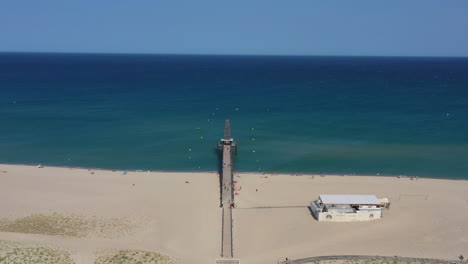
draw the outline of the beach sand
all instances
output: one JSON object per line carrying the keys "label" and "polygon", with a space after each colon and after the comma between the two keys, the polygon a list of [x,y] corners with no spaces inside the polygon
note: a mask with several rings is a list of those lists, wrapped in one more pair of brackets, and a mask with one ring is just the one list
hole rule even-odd
{"label": "beach sand", "polygon": [[[235,173],[237,193],[235,197],[237,208],[233,210],[234,238],[234,257],[241,259],[241,263],[276,263],[286,257],[293,259],[324,255],[375,255],[455,259],[461,254],[468,255],[468,181],[454,180],[395,178],[397,177],[328,176],[324,177],[307,175],[302,176]],[[3,227],[0,238],[5,243],[36,244],[67,251],[76,263],[93,263],[97,257],[112,250],[129,249],[157,252],[171,257],[177,263],[212,263],[219,257],[221,249],[221,211],[219,207],[219,181],[216,173],[129,172],[125,175],[120,171],[113,171],[13,165],[0,165],[0,223]],[[316,222],[307,207],[311,200],[317,199],[319,194],[373,194],[391,199],[391,209],[384,212],[384,218],[370,222],[332,223]],[[34,223],[56,223],[40,230]]]}
{"label": "beach sand", "polygon": [[214,258],[219,257],[221,233],[221,211],[219,207],[218,176],[214,173],[194,174],[190,173],[142,172],[129,172],[124,176],[122,171],[116,172],[101,170],[74,169],[49,167],[37,168],[32,166],[0,165],[0,219],[16,219],[38,214],[49,216],[57,214],[63,223],[71,218],[73,223],[80,223],[80,216],[88,224],[93,226],[97,224],[98,228],[78,228],[77,236],[56,236],[48,235],[46,230],[39,230],[40,234],[27,234],[11,232],[0,232],[0,240],[15,242],[31,243],[60,248],[69,251],[76,263],[92,263],[100,253],[115,249],[137,249],[157,252],[171,257],[178,263],[212,263]]}
{"label": "beach sand", "polygon": [[[454,260],[461,254],[468,256],[468,181],[457,180],[417,179],[390,177],[338,176],[305,176],[244,174],[234,178],[241,189],[236,196],[237,208],[234,212],[234,254],[241,257],[243,263],[277,263],[278,259],[283,260],[287,257],[293,259],[326,255],[374,255],[436,258]],[[320,194],[375,194],[378,198],[389,197],[391,204],[390,210],[384,210],[382,219],[372,221],[340,223],[320,222],[314,220],[309,210],[303,207],[286,207],[290,206],[307,206],[311,200],[316,200]],[[257,207],[283,207],[287,208],[254,208]]]}

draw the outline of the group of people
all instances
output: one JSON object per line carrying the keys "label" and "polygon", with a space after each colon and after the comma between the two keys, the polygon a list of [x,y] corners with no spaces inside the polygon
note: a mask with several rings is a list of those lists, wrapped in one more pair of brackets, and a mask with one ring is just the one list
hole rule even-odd
{"label": "group of people", "polygon": [[[417,181],[418,177],[419,176],[411,176],[409,177],[411,181],[412,180],[416,179]],[[406,176],[398,175],[397,178],[399,179],[403,177],[408,177]]]}
{"label": "group of people", "polygon": [[[230,191],[232,187],[232,190],[237,191],[240,191],[242,188],[240,185],[239,188],[236,188],[235,185],[237,182],[238,181],[234,181],[234,185],[232,182],[228,184],[230,185],[228,187],[224,182],[223,185],[223,189],[226,191]],[[235,195],[239,195],[237,194],[239,193],[235,192]]]}

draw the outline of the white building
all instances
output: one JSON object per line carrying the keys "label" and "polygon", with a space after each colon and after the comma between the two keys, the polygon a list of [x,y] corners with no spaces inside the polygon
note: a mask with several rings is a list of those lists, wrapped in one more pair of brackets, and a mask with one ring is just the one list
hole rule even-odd
{"label": "white building", "polygon": [[310,208],[315,218],[319,221],[365,221],[378,219],[382,217],[382,208],[386,206],[386,204],[380,202],[375,195],[320,195],[318,200],[311,202]]}

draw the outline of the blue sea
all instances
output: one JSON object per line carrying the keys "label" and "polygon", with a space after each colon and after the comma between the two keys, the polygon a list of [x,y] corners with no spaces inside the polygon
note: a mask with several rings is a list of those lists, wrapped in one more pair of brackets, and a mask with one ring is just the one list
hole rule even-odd
{"label": "blue sea", "polygon": [[33,164],[102,168],[178,171],[217,171],[216,144],[223,135],[224,119],[231,119],[232,135],[240,147],[234,161],[236,171],[263,172],[361,174],[372,175],[411,175],[429,177],[468,179],[468,58],[342,57],[232,56],[58,54],[0,53],[0,163]]}

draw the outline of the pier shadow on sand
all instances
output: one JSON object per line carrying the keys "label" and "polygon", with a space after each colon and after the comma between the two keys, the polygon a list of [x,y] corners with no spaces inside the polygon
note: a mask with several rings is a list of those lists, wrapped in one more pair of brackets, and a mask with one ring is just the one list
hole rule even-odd
{"label": "pier shadow on sand", "polygon": [[219,190],[220,194],[219,197],[220,207],[222,207],[222,194],[221,196],[222,190],[222,176],[221,178],[222,172],[222,160],[223,152],[222,148],[217,147],[213,149],[213,151],[217,158],[217,167],[218,175],[221,177],[218,177],[219,183]]}

